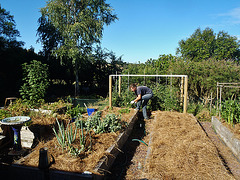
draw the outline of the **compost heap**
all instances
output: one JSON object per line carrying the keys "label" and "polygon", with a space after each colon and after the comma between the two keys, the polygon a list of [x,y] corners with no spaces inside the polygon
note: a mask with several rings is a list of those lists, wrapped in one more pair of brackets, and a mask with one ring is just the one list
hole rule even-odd
{"label": "compost heap", "polygon": [[145,168],[145,177],[149,179],[234,179],[225,168],[219,156],[216,148],[199,125],[194,116],[175,112],[157,112],[157,113],[153,121],[150,141],[149,143],[150,147],[149,148],[150,152],[147,158],[147,162]]}

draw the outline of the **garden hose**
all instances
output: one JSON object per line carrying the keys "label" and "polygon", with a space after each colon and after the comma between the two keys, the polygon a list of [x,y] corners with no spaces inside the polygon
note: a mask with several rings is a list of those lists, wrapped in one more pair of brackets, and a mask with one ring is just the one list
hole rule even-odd
{"label": "garden hose", "polygon": [[148,144],[141,140],[137,139],[132,139],[132,141],[138,141],[144,143],[147,147],[148,145]]}

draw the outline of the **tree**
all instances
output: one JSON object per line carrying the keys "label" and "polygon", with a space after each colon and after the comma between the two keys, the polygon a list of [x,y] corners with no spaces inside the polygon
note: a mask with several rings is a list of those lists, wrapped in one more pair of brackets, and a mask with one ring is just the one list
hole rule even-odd
{"label": "tree", "polygon": [[239,61],[240,53],[239,46],[239,41],[237,41],[237,38],[229,35],[225,32],[224,31],[220,31],[217,36],[216,39],[216,43],[215,47],[216,47],[214,52],[217,59],[222,60],[220,59],[228,60],[232,60]]}
{"label": "tree", "polygon": [[152,69],[152,73],[150,74],[166,74],[169,67],[170,62],[175,61],[176,61],[177,57],[174,56],[170,54],[166,55],[165,54],[163,55],[159,55],[159,58],[157,59],[151,59],[149,60],[145,63],[147,67],[148,66]]}
{"label": "tree", "polygon": [[190,37],[185,40],[183,40],[179,41],[179,46],[177,49],[177,54],[179,54],[184,58],[191,59],[189,60],[195,61],[199,61],[206,60],[210,58],[214,58],[218,60],[223,60],[221,59],[238,61],[240,56],[239,43],[239,42],[236,37],[233,37],[222,31],[221,31],[216,35],[212,29],[208,28],[202,31],[199,27]]}
{"label": "tree", "polygon": [[20,36],[20,34],[18,30],[16,29],[16,25],[12,15],[9,14],[11,13],[5,10],[5,9],[0,6],[0,50],[12,47],[18,47],[23,46],[24,43],[20,41],[19,42],[15,39]]}
{"label": "tree", "polygon": [[105,0],[65,0],[50,0],[45,7],[41,9],[42,16],[47,19],[47,22],[51,23],[60,35],[61,36],[61,40],[54,49],[54,54],[62,59],[65,57],[69,60],[71,60],[72,66],[73,66],[76,79],[75,96],[78,95],[79,89],[79,70],[81,63],[85,60],[87,56],[91,51],[94,43],[99,43],[102,37],[104,25],[108,25],[117,19],[116,15],[112,14],[113,10],[109,4],[105,3]]}
{"label": "tree", "polygon": [[[240,76],[240,69],[238,65],[236,63],[228,61],[222,60],[217,60],[213,59],[203,60],[201,62],[181,60],[179,58],[179,60],[170,64],[170,68],[172,73],[175,74],[181,74],[188,75],[189,80],[188,87],[188,93],[191,98],[197,101],[201,99],[207,102],[211,95],[212,92],[214,97],[215,95],[216,97],[216,88],[217,82],[239,82]],[[180,79],[178,79],[178,84],[180,84]],[[230,92],[230,89],[227,90]]]}
{"label": "tree", "polygon": [[[122,56],[118,57],[111,51],[106,50],[108,49],[103,49],[99,46],[97,46],[94,50],[94,51],[90,57],[89,55],[89,60],[91,65],[90,67],[86,66],[86,67],[90,68],[82,71],[88,71],[85,76],[88,76],[88,80],[89,84],[90,84],[98,89],[98,92],[101,92],[101,96],[106,94],[104,93],[108,91],[108,87],[109,75],[112,74],[117,74],[115,73],[121,74],[123,66]],[[89,72],[91,73],[91,77],[89,77]]]}
{"label": "tree", "polygon": [[39,37],[37,41],[37,42],[41,42],[43,45],[43,55],[48,59],[50,58],[52,54],[52,50],[60,43],[61,43],[61,36],[60,34],[54,26],[48,20],[45,16],[41,16],[38,20],[39,26],[37,30],[37,34]]}

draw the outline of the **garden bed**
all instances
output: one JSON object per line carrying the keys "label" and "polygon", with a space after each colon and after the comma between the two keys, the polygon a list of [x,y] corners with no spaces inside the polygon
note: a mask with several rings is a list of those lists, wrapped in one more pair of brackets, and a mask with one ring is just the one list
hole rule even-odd
{"label": "garden bed", "polygon": [[143,178],[154,179],[199,179],[197,178],[206,179],[234,179],[224,166],[223,163],[219,157],[218,151],[210,140],[206,135],[195,118],[191,115],[172,112],[157,112],[154,120],[152,124],[150,139],[151,139],[149,146],[147,161],[144,167],[144,171],[142,175]]}
{"label": "garden bed", "polygon": [[[119,151],[119,150],[126,140],[131,131],[137,117],[136,118],[137,111],[131,109],[129,113],[121,113],[121,121],[125,121],[129,124],[125,131],[120,131],[116,132],[96,134],[92,136],[92,146],[91,150],[80,154],[78,157],[73,156],[66,152],[66,150],[62,150],[58,145],[56,137],[54,137],[46,142],[44,141],[39,142],[38,146],[33,149],[32,153],[23,158],[16,162],[14,166],[16,171],[16,166],[20,169],[25,169],[25,171],[29,171],[30,175],[34,171],[41,173],[38,169],[39,155],[39,150],[44,147],[47,147],[49,154],[53,156],[56,162],[50,166],[49,172],[53,173],[58,171],[61,172],[68,172],[66,176],[73,178],[75,176],[79,178],[79,174],[82,174],[84,178],[84,176],[89,176],[89,172],[91,177],[96,175],[100,177],[108,170],[113,162]],[[102,114],[103,116],[110,113],[120,114],[120,108],[114,108],[111,110],[105,110]]]}

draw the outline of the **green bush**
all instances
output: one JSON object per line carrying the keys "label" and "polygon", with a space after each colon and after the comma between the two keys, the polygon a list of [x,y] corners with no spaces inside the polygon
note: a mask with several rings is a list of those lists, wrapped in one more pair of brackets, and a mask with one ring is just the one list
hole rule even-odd
{"label": "green bush", "polygon": [[168,85],[156,84],[158,85],[154,85],[150,86],[153,92],[153,98],[150,100],[148,108],[151,110],[160,110],[169,111],[173,110],[180,111],[180,104],[179,97],[177,94],[177,89],[169,85]]}
{"label": "green bush", "polygon": [[39,104],[39,100],[44,99],[47,89],[49,85],[48,74],[48,67],[46,64],[42,64],[40,61],[34,60],[30,62],[30,64],[25,63],[22,65],[23,73],[23,82],[24,82],[19,91],[22,98],[28,100],[31,105],[37,105]]}
{"label": "green bush", "polygon": [[86,112],[86,108],[84,107],[80,107],[79,103],[76,107],[68,106],[67,107],[66,115],[67,113],[71,118],[75,118]]}

